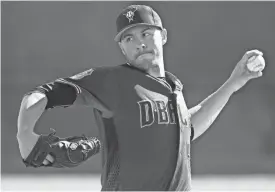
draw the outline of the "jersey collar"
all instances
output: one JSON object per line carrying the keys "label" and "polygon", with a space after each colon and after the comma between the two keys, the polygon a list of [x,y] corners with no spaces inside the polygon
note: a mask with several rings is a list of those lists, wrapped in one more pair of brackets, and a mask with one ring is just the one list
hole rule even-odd
{"label": "jersey collar", "polygon": [[175,91],[182,91],[183,87],[183,85],[179,79],[173,74],[167,71],[165,71],[166,80],[169,81],[170,81],[174,84],[175,88]]}
{"label": "jersey collar", "polygon": [[[173,83],[174,85],[174,90],[177,91],[182,91],[183,87],[183,85],[179,79],[173,74],[171,72],[165,71],[165,77],[166,81],[169,81]],[[144,73],[143,71],[133,66],[128,63],[126,63],[126,67],[127,66],[133,69],[141,71],[143,73]]]}

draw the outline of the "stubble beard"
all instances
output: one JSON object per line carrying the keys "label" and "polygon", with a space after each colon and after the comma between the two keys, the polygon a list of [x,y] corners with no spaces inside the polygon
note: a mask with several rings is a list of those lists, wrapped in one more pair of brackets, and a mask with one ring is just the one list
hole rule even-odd
{"label": "stubble beard", "polygon": [[161,59],[155,57],[154,59],[147,59],[145,58],[140,61],[136,62],[136,60],[129,60],[131,59],[127,58],[129,64],[135,67],[144,72],[153,76],[159,76],[161,73],[161,66],[163,61],[161,61]]}

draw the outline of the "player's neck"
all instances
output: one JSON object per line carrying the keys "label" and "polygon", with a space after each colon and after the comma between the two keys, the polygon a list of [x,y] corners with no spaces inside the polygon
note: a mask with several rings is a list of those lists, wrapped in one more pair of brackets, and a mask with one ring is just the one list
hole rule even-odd
{"label": "player's neck", "polygon": [[165,77],[165,73],[163,69],[163,71],[157,70],[159,71],[153,70],[149,70],[147,73],[152,76],[156,78],[161,77]]}
{"label": "player's neck", "polygon": [[154,64],[158,67],[153,67],[147,71],[148,74],[152,76],[157,78],[160,77],[165,77],[165,72],[164,65],[163,61],[161,62],[156,63],[158,64]]}

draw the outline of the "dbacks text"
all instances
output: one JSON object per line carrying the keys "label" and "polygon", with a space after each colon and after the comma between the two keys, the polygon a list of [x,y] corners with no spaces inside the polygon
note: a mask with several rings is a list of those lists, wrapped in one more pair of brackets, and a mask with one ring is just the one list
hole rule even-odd
{"label": "dbacks text", "polygon": [[158,124],[176,124],[176,110],[170,99],[167,103],[162,100],[156,100],[152,101],[148,100],[144,100],[138,102],[140,113],[140,124],[141,128],[152,125],[156,120]]}

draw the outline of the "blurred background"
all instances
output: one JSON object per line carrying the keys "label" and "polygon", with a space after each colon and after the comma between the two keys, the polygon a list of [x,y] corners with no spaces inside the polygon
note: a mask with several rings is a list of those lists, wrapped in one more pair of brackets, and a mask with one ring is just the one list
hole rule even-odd
{"label": "blurred background", "polygon": [[[101,155],[97,155],[75,169],[28,168],[22,163],[16,138],[18,113],[22,97],[29,90],[39,85],[53,80],[60,77],[67,77],[90,68],[100,66],[112,66],[122,64],[124,59],[117,45],[113,39],[116,33],[115,21],[121,10],[128,5],[133,3],[151,5],[160,15],[164,25],[168,32],[168,43],[164,46],[166,69],[179,77],[185,86],[185,95],[188,106],[192,107],[220,87],[229,76],[236,64],[247,50],[258,49],[262,51],[266,60],[266,67],[263,77],[250,82],[242,89],[232,96],[229,102],[211,128],[202,136],[193,142],[192,149],[192,170],[194,181],[194,188],[202,190],[246,190],[250,189],[261,190],[275,190],[275,57],[275,21],[275,2],[130,2],[5,2],[1,1],[1,132],[1,166],[2,186],[3,190],[13,190],[47,189],[52,181],[56,182],[55,187],[61,185],[60,189],[65,186],[69,189],[82,185],[83,190],[91,189],[100,190]],[[86,108],[63,109],[57,108],[45,113],[39,121],[36,128],[36,133],[49,133],[49,127],[56,129],[58,135],[62,137],[84,134],[97,137],[98,131],[93,118],[92,109]]]}

